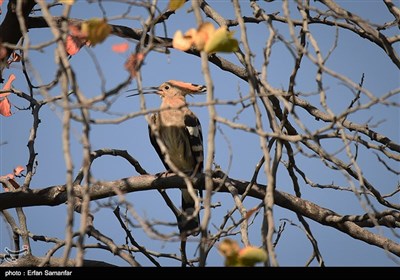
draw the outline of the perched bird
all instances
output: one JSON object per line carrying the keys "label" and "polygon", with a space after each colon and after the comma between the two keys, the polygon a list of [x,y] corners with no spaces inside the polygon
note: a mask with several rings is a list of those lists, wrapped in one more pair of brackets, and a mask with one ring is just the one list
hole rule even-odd
{"label": "perched bird", "polygon": [[[203,163],[204,157],[202,132],[201,125],[198,118],[188,107],[186,100],[186,95],[197,94],[203,93],[207,90],[205,86],[172,80],[165,82],[155,89],[155,93],[159,95],[162,99],[160,111],[150,116],[149,133],[151,143],[159,156],[167,171],[172,171],[172,169],[168,164],[160,146],[157,142],[157,138],[164,146],[170,160],[176,168],[190,176],[203,171]],[[184,217],[177,223],[181,232],[194,231],[199,225],[199,215],[190,219],[195,210],[195,202],[187,189],[182,189],[182,208],[184,212]]]}

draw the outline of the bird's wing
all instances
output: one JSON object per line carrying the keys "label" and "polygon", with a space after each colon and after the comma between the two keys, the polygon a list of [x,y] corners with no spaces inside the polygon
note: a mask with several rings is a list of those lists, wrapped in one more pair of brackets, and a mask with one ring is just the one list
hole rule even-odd
{"label": "bird's wing", "polygon": [[199,119],[191,112],[185,115],[184,124],[185,122],[185,128],[188,134],[192,153],[196,163],[196,172],[203,172],[204,151],[203,144],[203,138],[201,125]]}
{"label": "bird's wing", "polygon": [[[156,137],[151,128],[150,123],[148,126],[148,130],[150,141],[152,145],[156,151],[163,164],[166,169],[167,170],[169,171],[170,169],[166,162],[165,163],[164,157],[159,146],[157,142]],[[156,113],[150,116],[150,121],[154,126],[157,122],[157,118],[160,116]]]}

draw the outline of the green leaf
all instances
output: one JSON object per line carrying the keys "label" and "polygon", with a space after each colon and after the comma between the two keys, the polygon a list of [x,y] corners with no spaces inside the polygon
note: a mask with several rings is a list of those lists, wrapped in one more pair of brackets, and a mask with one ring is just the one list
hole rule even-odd
{"label": "green leaf", "polygon": [[210,54],[212,53],[219,52],[234,52],[238,50],[239,49],[238,45],[238,41],[234,38],[233,37],[233,32],[228,31],[226,26],[222,26],[216,30],[210,39],[209,39],[204,48],[204,51]]}
{"label": "green leaf", "polygon": [[107,21],[103,19],[95,18],[85,21],[82,25],[82,32],[86,34],[87,34],[87,38],[93,46],[104,41],[108,36],[111,33],[112,29],[110,25],[108,25]]}

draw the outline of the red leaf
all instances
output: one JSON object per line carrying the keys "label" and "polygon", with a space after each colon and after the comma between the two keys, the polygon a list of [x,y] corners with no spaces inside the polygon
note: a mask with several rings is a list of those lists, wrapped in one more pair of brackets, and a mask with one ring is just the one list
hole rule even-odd
{"label": "red leaf", "polygon": [[259,210],[259,207],[255,207],[247,211],[245,218],[248,220],[251,216]]}
{"label": "red leaf", "polygon": [[11,74],[8,79],[5,85],[4,84],[3,90],[10,90],[12,85],[12,83],[16,78],[14,74]]}
{"label": "red leaf", "polygon": [[144,55],[141,53],[137,53],[139,54],[131,54],[125,63],[125,68],[131,75],[131,77],[135,77],[140,64],[141,64],[144,59]]}
{"label": "red leaf", "polygon": [[125,42],[124,43],[116,44],[112,45],[112,49],[114,52],[121,53],[126,52],[129,48],[129,44]]}
{"label": "red leaf", "polygon": [[75,55],[81,48],[84,44],[79,38],[69,35],[68,35],[66,39],[66,43],[65,46],[66,50],[69,55]]}
{"label": "red leaf", "polygon": [[[18,177],[25,168],[22,166],[19,165],[14,168],[13,173],[10,173],[4,176],[0,176],[1,180],[2,179],[8,180],[11,185],[16,189],[20,188],[20,185],[14,180],[16,175]],[[2,183],[3,187],[6,192],[10,191],[10,190],[5,183]]]}
{"label": "red leaf", "polygon": [[[12,115],[11,112],[11,104],[8,99],[7,96],[11,93],[3,93],[5,94],[0,94],[0,98],[4,97],[2,98],[4,99],[0,100],[0,114],[7,117]],[[14,74],[11,74],[8,79],[3,88],[3,90],[10,90],[12,85],[12,83],[16,78]]]}
{"label": "red leaf", "polygon": [[0,114],[6,117],[8,117],[12,115],[11,110],[11,105],[7,97],[6,97],[2,100],[0,100]]}
{"label": "red leaf", "polygon": [[15,176],[19,176],[20,175],[22,171],[24,171],[25,168],[22,166],[18,165],[18,166],[14,168],[13,173],[14,171]]}
{"label": "red leaf", "polygon": [[65,45],[67,53],[70,55],[75,55],[81,48],[81,47],[87,43],[87,33],[82,31],[81,27],[77,25],[72,25],[72,24],[68,26],[69,30],[69,35],[67,36]]}

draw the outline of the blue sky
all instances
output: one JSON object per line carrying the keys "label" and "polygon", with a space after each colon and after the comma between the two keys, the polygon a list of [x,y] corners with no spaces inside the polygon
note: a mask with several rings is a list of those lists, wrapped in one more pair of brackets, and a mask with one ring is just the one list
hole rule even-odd
{"label": "blue sky", "polygon": [[[391,90],[399,88],[399,72],[382,50],[370,42],[340,29],[337,47],[327,62],[327,66],[357,82],[365,75],[364,86],[378,97]],[[38,165],[31,187],[40,188],[65,183],[66,174],[62,148],[61,108],[57,106],[45,106],[40,113],[41,122],[35,144]],[[163,171],[163,166],[149,142],[145,118],[141,116],[115,125],[93,125],[91,131],[92,149],[111,148],[126,150],[150,173]],[[94,96],[100,93],[101,83],[90,53],[96,56],[106,81],[105,87],[109,89],[126,79],[127,75],[123,65],[129,54],[117,54],[111,51],[111,46],[126,40],[111,35],[105,42],[89,49],[83,49],[69,61],[76,74],[79,86],[86,96]],[[334,229],[309,221],[312,231],[318,241],[326,266],[391,266],[396,264],[384,251],[353,239]],[[233,178],[249,180],[262,154],[258,137],[219,124],[216,140],[215,162]],[[172,49],[170,55],[153,52],[147,56],[142,70],[143,86],[156,86],[167,80],[172,79],[204,84],[199,58]],[[12,108],[14,115],[8,118],[0,117],[0,143],[8,142],[0,147],[0,174],[7,174],[17,165],[26,165],[28,158],[28,150],[26,146],[32,122],[30,111]],[[302,230],[294,226],[287,225],[276,249],[280,266],[303,266],[313,250]],[[25,209],[29,230],[36,234],[63,238],[65,229],[66,207],[62,205],[55,207],[37,207]],[[342,214],[364,214],[363,206],[354,194],[327,190],[313,189],[300,180],[303,198]],[[399,108],[376,105],[372,108],[350,116],[351,120],[360,123],[379,124],[377,131],[399,143]],[[126,197],[142,217],[152,220],[174,221],[174,217],[156,191],[130,194]],[[277,88],[287,88],[294,61],[284,44],[278,42],[273,47],[268,69],[268,83]],[[398,177],[385,171],[372,153],[360,147],[359,164],[367,178],[377,186],[382,193],[390,192],[398,183]],[[234,76],[210,65],[216,96],[219,100],[239,99],[239,91],[246,95],[249,88],[245,82]],[[102,157],[94,162],[91,174],[98,180],[111,180],[137,175],[132,167],[121,158]],[[35,84],[51,81],[55,75],[54,45],[41,52],[31,51],[29,57],[32,66],[31,75],[36,75]],[[381,1],[337,1],[340,5],[374,22],[384,23],[393,19]],[[344,177],[326,168],[319,159],[312,159],[299,155],[298,160],[312,180],[324,184],[348,184]],[[353,98],[351,91],[336,79],[324,76],[328,105],[337,113],[343,111]],[[110,207],[101,207],[95,216],[95,226],[118,244],[125,243],[125,235],[114,216]],[[260,69],[263,59],[262,52],[269,30],[262,24],[248,26],[249,41],[254,55],[254,65]],[[296,90],[308,93],[317,92],[315,78],[317,67],[305,59],[298,77]],[[184,31],[197,25],[192,13],[186,14],[187,4],[167,21],[167,31],[170,38],[177,29]],[[152,250],[179,254],[179,242],[168,243],[150,239],[139,228],[132,231],[137,241]],[[335,41],[335,27],[310,26],[310,30],[318,41],[325,56]],[[98,5],[78,0],[72,9],[72,17],[84,19],[103,16]],[[121,114],[139,110],[139,98],[126,98],[127,93],[122,92],[109,111]],[[233,205],[231,196],[225,193],[213,195],[213,203],[221,202],[222,206],[212,212],[213,223],[218,226],[222,218]],[[71,133],[71,145],[76,173],[79,169],[82,157],[82,148],[80,141],[81,125],[74,123]],[[86,258],[99,259],[121,265],[126,264],[108,252],[94,249],[87,252]],[[24,91],[28,90],[19,64],[15,64],[3,73],[6,78],[12,72],[18,77],[13,86]],[[288,173],[281,166],[278,173],[277,185],[280,190],[293,193]],[[300,224],[293,213],[275,206],[274,212],[277,229],[284,218]],[[233,17],[233,10],[229,1],[208,1],[223,16]],[[47,40],[52,36],[48,29],[29,31],[33,45]],[[0,249],[11,246],[11,238],[8,227],[1,220],[0,229]],[[104,2],[108,17],[119,16],[126,6],[114,2]],[[240,109],[240,106],[217,106],[217,113],[231,120]],[[250,228],[250,242],[254,245],[260,245],[260,217]],[[208,128],[208,112],[206,107],[192,107],[201,121],[205,135]],[[297,111],[303,122],[309,129],[314,130],[326,125],[315,121],[302,111]],[[254,113],[248,109],[238,116],[238,122],[254,126]],[[210,253],[208,264],[212,266],[223,266],[223,259],[214,248]],[[52,245],[32,241],[33,253],[42,256]],[[147,108],[158,108],[160,101],[157,96],[147,95],[146,103]],[[275,23],[275,28],[289,40],[287,27],[283,24]],[[13,96],[10,101],[20,108],[26,107],[28,103]],[[259,201],[248,197],[244,204],[249,209],[258,205]],[[281,0],[272,4],[260,3],[274,11],[280,10]],[[314,94],[306,100],[319,107],[319,96]],[[189,257],[193,256],[197,243],[195,238],[189,245]],[[205,96],[188,97],[188,102],[205,102]],[[169,192],[173,200],[180,204],[179,190]],[[95,118],[115,118],[112,114],[92,113]],[[243,14],[251,16],[253,12],[241,1]],[[371,229],[374,233],[383,230],[384,234],[396,241],[390,231],[381,229]],[[221,54],[236,64],[240,64],[233,54]],[[336,150],[341,146],[333,142],[327,144],[327,150]],[[116,199],[105,200],[91,203],[92,209],[96,209],[99,203],[107,203]],[[150,265],[149,261],[138,254],[136,259],[144,265]],[[164,265],[179,265],[177,261],[160,260]],[[137,21],[128,21],[131,27],[140,27]],[[164,32],[160,26],[155,33],[164,37]],[[265,184],[265,175],[260,174],[259,182]],[[143,13],[139,8],[135,8],[130,14]],[[57,87],[49,93],[56,95],[60,93]],[[110,23],[125,24],[125,20],[117,20]],[[233,28],[236,32],[235,37],[240,38],[239,28]],[[134,50],[135,42],[130,40],[130,50]],[[137,87],[135,80],[127,89]],[[95,239],[89,238],[87,243],[96,243]],[[160,1],[160,6],[165,6],[168,1]],[[399,170],[399,163],[391,162]],[[60,8],[55,8],[54,13],[60,13]],[[338,157],[346,158],[343,151]],[[77,227],[80,218],[76,215]]]}

